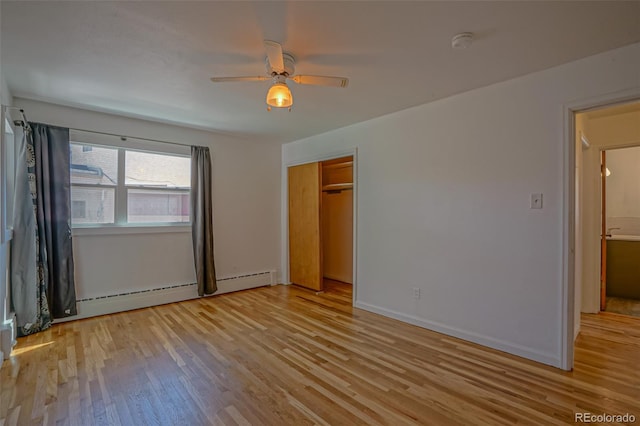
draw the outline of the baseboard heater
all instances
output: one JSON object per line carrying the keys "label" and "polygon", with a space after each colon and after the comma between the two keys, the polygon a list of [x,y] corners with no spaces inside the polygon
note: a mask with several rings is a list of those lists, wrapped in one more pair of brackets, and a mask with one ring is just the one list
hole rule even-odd
{"label": "baseboard heater", "polygon": [[[151,289],[133,291],[129,292],[91,298],[77,299],[77,305],[78,315],[56,320],[55,323],[63,322],[137,309],[198,298],[196,283],[174,285]],[[221,278],[217,278],[218,289],[214,295],[216,295],[276,284],[276,271],[271,271],[261,272]]]}

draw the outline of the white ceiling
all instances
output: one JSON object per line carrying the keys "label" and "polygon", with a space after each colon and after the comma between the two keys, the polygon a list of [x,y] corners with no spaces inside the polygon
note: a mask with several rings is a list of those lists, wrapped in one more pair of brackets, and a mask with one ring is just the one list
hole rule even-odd
{"label": "white ceiling", "polygon": [[[339,2],[318,1],[276,2],[198,2],[176,1],[148,2],[127,1],[61,2],[1,1],[1,69],[14,96],[23,97],[175,123],[283,143],[337,128],[640,41],[640,2],[604,1],[545,1]],[[269,82],[212,84],[210,76],[261,75],[265,72],[262,39],[278,40],[297,60],[296,73],[346,76],[351,79],[347,89],[291,85],[294,98],[293,111],[266,111],[265,97]],[[452,35],[464,31],[474,32],[476,39],[472,47],[459,52],[449,48]]]}

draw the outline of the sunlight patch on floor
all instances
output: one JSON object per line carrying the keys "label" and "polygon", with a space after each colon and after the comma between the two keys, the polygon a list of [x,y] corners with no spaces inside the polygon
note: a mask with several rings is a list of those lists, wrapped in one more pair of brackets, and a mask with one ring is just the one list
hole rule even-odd
{"label": "sunlight patch on floor", "polygon": [[18,356],[30,351],[36,350],[49,345],[53,343],[53,341],[49,341],[51,342],[47,342],[28,346],[15,349],[11,352],[11,356]]}

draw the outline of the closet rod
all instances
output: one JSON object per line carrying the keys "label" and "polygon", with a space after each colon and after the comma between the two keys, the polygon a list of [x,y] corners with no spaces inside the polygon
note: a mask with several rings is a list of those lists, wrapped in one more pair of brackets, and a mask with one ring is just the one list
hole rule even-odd
{"label": "closet rod", "polygon": [[[146,141],[186,147],[190,146],[190,145],[173,142],[154,139],[141,137],[131,136],[126,136],[119,134],[104,132],[88,130],[87,129],[73,128],[70,127],[69,130],[71,130],[90,133],[118,137],[122,141],[126,141],[128,138]],[[4,108],[18,110],[22,115],[23,120],[17,120],[13,123],[20,126],[25,127],[25,123],[29,128],[28,123],[29,123],[27,119],[23,109],[16,107],[8,106]]]}
{"label": "closet rod", "polygon": [[342,188],[340,189],[326,189],[322,190],[322,192],[331,193],[341,193],[342,191],[353,190],[353,188]]}

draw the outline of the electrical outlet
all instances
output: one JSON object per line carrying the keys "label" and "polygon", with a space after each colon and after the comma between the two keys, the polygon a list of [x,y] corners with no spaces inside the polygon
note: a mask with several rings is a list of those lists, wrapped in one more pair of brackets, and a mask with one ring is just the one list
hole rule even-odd
{"label": "electrical outlet", "polygon": [[532,209],[542,209],[543,200],[543,196],[542,193],[533,193],[531,194],[530,207]]}
{"label": "electrical outlet", "polygon": [[413,298],[416,299],[420,299],[420,288],[413,288]]}

